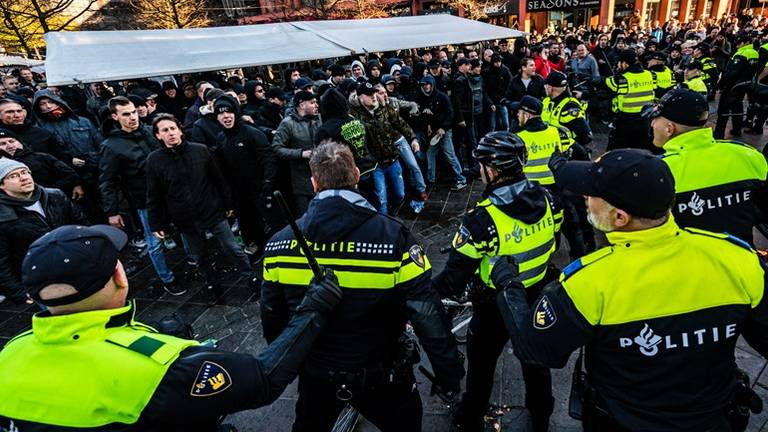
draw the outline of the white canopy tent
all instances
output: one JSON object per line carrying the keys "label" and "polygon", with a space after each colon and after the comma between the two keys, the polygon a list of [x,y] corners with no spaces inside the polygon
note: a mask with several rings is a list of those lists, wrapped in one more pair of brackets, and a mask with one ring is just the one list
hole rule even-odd
{"label": "white canopy tent", "polygon": [[46,71],[49,85],[56,85],[115,80],[275,64],[343,56],[373,52],[520,37],[523,32],[448,15],[419,16],[360,20],[311,21],[227,27],[175,30],[56,32],[46,34],[47,48]]}
{"label": "white canopy tent", "polygon": [[6,55],[0,54],[0,67],[9,66],[26,66],[28,67],[42,65],[44,62],[41,60],[36,60],[18,56]]}

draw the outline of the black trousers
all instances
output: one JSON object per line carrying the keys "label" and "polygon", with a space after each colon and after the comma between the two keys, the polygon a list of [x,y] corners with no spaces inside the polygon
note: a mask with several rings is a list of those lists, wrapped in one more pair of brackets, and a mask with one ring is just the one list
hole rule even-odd
{"label": "black trousers", "polygon": [[659,149],[654,148],[652,142],[652,138],[649,121],[637,115],[638,116],[617,116],[613,122],[614,129],[610,133],[607,147],[607,151],[624,148],[636,148],[648,150],[654,153],[659,153]]}
{"label": "black trousers", "polygon": [[[352,385],[352,397],[348,402],[369,421],[379,428],[382,432],[420,432],[422,421],[422,402],[412,374],[409,378],[397,380],[393,383],[384,378],[376,379],[373,383],[367,382],[360,389]],[[318,375],[304,371],[300,375],[298,387],[299,395],[295,410],[296,416],[292,432],[330,432],[338,416],[347,403],[336,397],[340,385]]]}
{"label": "black trousers", "polygon": [[733,132],[737,134],[741,133],[744,120],[744,113],[743,100],[746,93],[742,91],[732,92],[724,90],[721,94],[717,110],[718,115],[713,135],[717,139],[724,139],[725,131],[729,118],[731,119]]}
{"label": "black trousers", "polygon": [[[464,426],[466,431],[483,432],[483,417],[487,412],[493,385],[497,361],[509,338],[507,331],[495,300],[495,296],[491,296],[489,299],[473,303],[473,316],[469,325],[467,349],[467,368],[466,391],[462,400],[460,411],[456,420]],[[531,415],[535,431],[545,431],[554,405],[551,383],[551,375],[548,368],[521,363],[525,387],[525,405]],[[532,287],[528,291],[529,303],[534,301],[540,289]]]}

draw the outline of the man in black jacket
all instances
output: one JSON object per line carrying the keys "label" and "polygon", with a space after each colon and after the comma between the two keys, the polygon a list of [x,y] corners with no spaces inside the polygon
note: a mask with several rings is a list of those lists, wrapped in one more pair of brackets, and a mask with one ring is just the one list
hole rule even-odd
{"label": "man in black jacket", "polygon": [[[510,102],[519,102],[524,96],[528,95],[538,99],[542,99],[546,96],[544,86],[544,79],[535,72],[535,61],[531,58],[526,56],[521,62],[520,73],[513,77],[507,90],[506,99]],[[517,120],[517,112],[511,112],[510,129],[512,131],[519,130],[520,126]]]}
{"label": "man in black jacket", "polygon": [[19,161],[27,166],[34,174],[36,184],[40,186],[59,189],[71,196],[74,201],[83,198],[83,189],[81,185],[81,180],[71,167],[49,154],[31,151],[11,132],[0,128],[0,156]]}
{"label": "man in black jacket", "polygon": [[61,143],[54,134],[43,128],[34,125],[34,118],[19,102],[9,99],[0,99],[0,127],[8,130],[12,132],[33,151],[51,154],[51,155],[68,164],[72,164],[72,157],[70,153],[66,151]]}
{"label": "man in black jacket", "polygon": [[125,97],[117,96],[109,100],[110,117],[101,125],[105,138],[100,150],[99,165],[99,185],[104,213],[108,216],[109,224],[117,228],[126,228],[120,209],[120,192],[122,192],[129,202],[137,211],[142,224],[151,262],[166,291],[172,294],[181,289],[175,283],[174,275],[165,260],[162,241],[152,234],[146,209],[147,183],[145,165],[147,156],[158,147],[150,129],[141,125],[134,105]]}
{"label": "man in black jacket", "polygon": [[[213,281],[213,273],[206,247],[206,231],[210,232],[218,241],[224,253],[236,267],[250,277],[250,264],[242,248],[237,244],[226,218],[234,214],[230,191],[211,151],[202,144],[183,141],[180,123],[172,115],[160,114],[153,123],[153,134],[165,146],[149,154],[146,164],[147,180],[147,209],[150,227],[155,237],[164,240],[171,222],[179,229],[189,257],[194,264],[202,270],[204,285],[211,303],[215,303],[218,293]],[[174,295],[182,295],[187,290],[179,289]]]}
{"label": "man in black jacket", "polygon": [[74,224],[88,224],[83,215],[60,190],[41,187],[35,184],[30,169],[21,162],[6,158],[0,158],[0,301],[4,300],[6,296],[16,303],[22,303],[28,300],[21,282],[21,266],[29,245],[44,234],[61,225]]}
{"label": "man in black jacket", "polygon": [[507,107],[502,102],[506,95],[506,92],[512,79],[512,75],[509,69],[503,64],[501,55],[494,53],[491,57],[491,62],[489,66],[483,73],[483,81],[486,93],[493,104],[497,108],[495,112],[489,113],[489,131],[502,130],[509,130],[509,116]]}
{"label": "man in black jacket", "polygon": [[206,105],[200,107],[201,116],[193,124],[191,130],[191,141],[203,144],[214,150],[219,144],[218,137],[222,130],[220,123],[217,120],[216,115],[213,111],[213,105],[216,100],[225,94],[221,89],[210,89],[205,94],[204,98]]}
{"label": "man in black jacket", "polygon": [[[233,201],[243,238],[249,251],[261,255],[266,240],[264,232],[275,231],[285,225],[285,221],[279,215],[279,211],[272,203],[272,195],[274,191],[277,172],[277,159],[265,135],[259,130],[244,122],[240,117],[239,104],[231,96],[221,96],[214,105],[214,113],[223,131],[218,138],[220,145],[217,151],[218,161],[229,182],[233,195]],[[265,227],[265,220],[270,228]]]}

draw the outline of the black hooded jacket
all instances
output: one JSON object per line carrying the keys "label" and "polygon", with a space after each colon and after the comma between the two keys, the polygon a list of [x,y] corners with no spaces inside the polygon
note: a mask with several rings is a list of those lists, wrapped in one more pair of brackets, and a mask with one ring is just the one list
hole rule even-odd
{"label": "black hooded jacket", "polygon": [[191,134],[191,141],[194,142],[204,144],[210,148],[215,149],[220,143],[218,140],[218,136],[222,131],[223,129],[217,119],[216,113],[209,113],[203,115],[193,123]]}
{"label": "black hooded jacket", "polygon": [[72,154],[65,150],[64,146],[54,134],[39,126],[34,125],[34,117],[32,113],[28,113],[23,125],[8,125],[0,122],[0,127],[8,130],[15,134],[23,144],[33,151],[50,154],[65,163],[71,164],[72,160]]}
{"label": "black hooded jacket", "polygon": [[318,145],[327,139],[344,144],[349,147],[355,158],[355,162],[362,175],[372,171],[376,166],[376,162],[370,154],[365,126],[360,121],[349,114],[349,105],[347,99],[337,89],[333,88],[325,92],[320,101],[320,112],[323,122],[315,137],[315,144]]}
{"label": "black hooded jacket", "polygon": [[[67,197],[61,190],[36,187],[31,198],[27,200],[14,198],[0,191],[0,293],[9,297],[16,302],[22,302],[25,298],[25,292],[21,284],[21,265],[28,248],[37,239],[48,232],[62,225],[74,224],[87,225],[88,222],[78,208]],[[37,212],[26,208],[39,201],[45,215],[44,217]]]}
{"label": "black hooded jacket", "polygon": [[12,155],[0,150],[0,156],[15,160],[24,163],[31,170],[35,184],[45,187],[59,189],[63,191],[69,196],[75,186],[81,185],[82,181],[73,168],[49,154],[44,153],[34,152],[26,148],[22,148]]}
{"label": "black hooded jacket", "polygon": [[99,171],[99,187],[101,194],[103,210],[107,216],[119,215],[120,204],[119,191],[123,192],[136,208],[141,209],[146,208],[146,192],[147,182],[145,168],[147,155],[159,147],[149,127],[141,126],[135,131],[128,133],[116,127],[110,119],[103,124],[103,128],[109,128],[100,150]]}
{"label": "black hooded jacket", "polygon": [[[421,248],[405,226],[393,218],[380,214],[355,191],[344,189],[323,190],[312,200],[306,213],[297,223],[314,250],[319,261],[337,273],[344,291],[344,298],[329,316],[328,321],[306,362],[306,370],[325,371],[351,371],[363,369],[374,371],[390,367],[398,356],[398,342],[407,320],[411,322],[439,380],[449,389],[457,389],[463,370],[439,299],[429,282],[431,271]],[[295,238],[290,228],[284,228],[266,244],[264,283],[262,289],[262,320],[265,338],[270,342],[280,334],[306,292],[307,283],[285,282],[298,279],[308,268],[298,248],[283,246],[295,244]],[[372,266],[379,266],[383,263],[390,267],[388,275],[370,273]]]}

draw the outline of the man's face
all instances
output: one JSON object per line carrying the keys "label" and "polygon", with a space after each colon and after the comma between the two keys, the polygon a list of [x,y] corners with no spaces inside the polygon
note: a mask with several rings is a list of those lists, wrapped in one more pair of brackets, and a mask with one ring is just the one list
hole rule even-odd
{"label": "man's face", "polygon": [[492,54],[493,56],[493,51],[489,49],[488,49],[484,51],[483,58],[484,62],[489,63],[491,62]]}
{"label": "man's face", "polygon": [[422,56],[422,61],[426,63],[427,63],[432,59],[432,55],[431,52],[425,52]]}
{"label": "man's face", "polygon": [[676,59],[680,57],[680,51],[676,50],[672,50],[671,52],[670,50],[670,57],[674,59]]}
{"label": "man's face", "polygon": [[169,88],[164,91],[167,97],[171,98],[171,99],[175,98],[177,94],[177,90],[174,88]]}
{"label": "man's face", "polygon": [[18,90],[19,84],[18,78],[14,77],[11,77],[4,80],[3,79],[3,83],[9,92],[15,93]]}
{"label": "man's face", "polygon": [[317,99],[313,99],[308,101],[304,101],[300,103],[298,108],[303,112],[303,116],[316,116],[318,113],[318,104]]}
{"label": "man's face", "polygon": [[217,119],[222,126],[226,129],[231,129],[235,124],[235,114],[232,112],[222,112],[217,115]]}
{"label": "man's face", "polygon": [[421,86],[422,89],[425,94],[430,94],[432,91],[432,85],[428,83],[422,83]]}
{"label": "man's face", "polygon": [[8,92],[6,88],[3,84],[0,83],[0,99],[4,98],[7,96]]}
{"label": "man's face", "polygon": [[359,102],[365,107],[369,109],[374,109],[377,105],[375,95],[360,94],[358,97]]}
{"label": "man's face", "polygon": [[532,76],[535,72],[535,64],[534,62],[529,60],[522,66],[521,71],[525,76]]}
{"label": "man's face", "polygon": [[479,57],[478,53],[475,51],[470,51],[468,54],[468,58],[471,60],[476,59],[480,58]]}
{"label": "man's face", "polygon": [[9,195],[13,196],[18,195],[24,195],[32,193],[34,190],[35,185],[30,171],[26,168],[19,168],[6,175],[6,176],[0,183],[0,190],[4,191]]}
{"label": "man's face", "polygon": [[358,65],[356,65],[352,67],[352,75],[356,78],[362,77],[363,76],[363,72],[362,68]]}
{"label": "man's face", "polygon": [[175,122],[171,120],[161,120],[156,124],[157,129],[156,138],[162,142],[163,142],[166,147],[173,147],[179,145],[182,141],[182,133]]}
{"label": "man's face", "polygon": [[616,42],[616,47],[618,50],[622,50],[626,48],[626,44],[625,44],[624,40],[623,40]]}
{"label": "man's face", "polygon": [[598,40],[598,45],[600,48],[604,48],[607,46],[608,42],[608,38],[606,37],[600,37]]}
{"label": "man's face", "polygon": [[397,71],[392,74],[392,75],[396,82],[399,83],[401,82],[401,75],[399,71]]}
{"label": "man's face", "polygon": [[139,121],[139,116],[136,108],[132,102],[126,105],[118,105],[115,107],[116,113],[111,114],[111,118],[118,123],[123,131],[132,132],[138,129],[140,124]]}
{"label": "man's face", "polygon": [[555,55],[559,55],[560,53],[560,48],[558,44],[553,44],[549,49],[549,54]]}
{"label": "man's face", "polygon": [[14,138],[8,137],[0,138],[0,150],[12,156],[19,150],[23,148],[22,144]]}
{"label": "man's face", "polygon": [[444,51],[439,51],[439,57],[438,57],[441,62],[447,60],[448,60],[448,56],[446,52]]}
{"label": "man's face", "polygon": [[471,65],[469,64],[464,64],[458,67],[458,71],[461,73],[466,74],[470,71],[471,67]]}
{"label": "man's face", "polygon": [[21,77],[25,80],[30,83],[33,82],[33,75],[30,69],[22,69],[20,72]]}
{"label": "man's face", "polygon": [[38,100],[38,106],[39,110],[43,113],[48,113],[54,110],[61,108],[61,106],[50,98],[43,97]]}
{"label": "man's face", "polygon": [[380,76],[381,72],[379,68],[377,67],[372,67],[370,71],[371,78],[372,77],[377,78]]}
{"label": "man's face", "polygon": [[616,228],[613,223],[616,216],[616,210],[602,198],[589,196],[586,197],[587,205],[587,218],[590,224],[596,229],[603,232],[610,232],[615,230]]}
{"label": "man's face", "polygon": [[196,91],[195,93],[194,87],[188,86],[183,89],[183,90],[185,98],[190,99],[194,98],[196,95]]}
{"label": "man's face", "polygon": [[389,102],[389,97],[387,91],[382,87],[383,88],[378,88],[377,92],[377,96],[381,102],[385,104]]}
{"label": "man's face", "polygon": [[206,83],[201,85],[197,91],[197,96],[202,100],[206,91],[206,90],[214,88],[210,83]]}
{"label": "man's face", "polygon": [[291,73],[291,77],[290,78],[293,84],[294,83],[301,77],[300,71],[296,70]]}
{"label": "man's face", "polygon": [[14,103],[7,103],[0,106],[0,123],[7,125],[22,125],[26,118],[27,114],[20,104]]}
{"label": "man's face", "polygon": [[482,70],[481,66],[477,66],[477,67],[471,69],[471,73],[474,75],[481,75]]}
{"label": "man's face", "polygon": [[588,53],[587,49],[585,45],[578,45],[576,52],[577,57],[581,59],[587,58],[586,57]]}
{"label": "man's face", "polygon": [[254,90],[254,94],[257,100],[265,100],[266,96],[264,87],[260,85],[256,85]]}
{"label": "man's face", "polygon": [[499,43],[499,50],[502,52],[508,52],[509,46],[508,47],[508,42],[504,41]]}
{"label": "man's face", "polygon": [[139,105],[135,107],[139,118],[142,118],[146,117],[149,113],[147,105]]}
{"label": "man's face", "polygon": [[331,81],[332,79],[333,84],[337,86],[341,84],[341,83],[344,79],[345,78],[344,75],[335,75],[337,76],[332,76]]}
{"label": "man's face", "polygon": [[394,82],[389,82],[391,83],[386,84],[386,90],[391,93],[395,91],[396,85]]}
{"label": "man's face", "polygon": [[494,68],[499,69],[497,68],[501,68],[502,63],[501,59],[498,59],[492,63]]}
{"label": "man's face", "polygon": [[429,68],[429,73],[433,76],[439,76],[441,71],[441,68],[438,66],[434,68]]}

